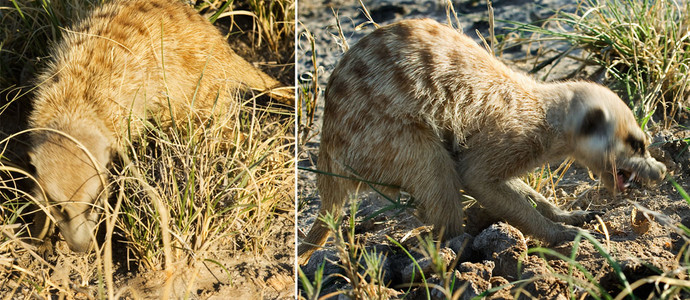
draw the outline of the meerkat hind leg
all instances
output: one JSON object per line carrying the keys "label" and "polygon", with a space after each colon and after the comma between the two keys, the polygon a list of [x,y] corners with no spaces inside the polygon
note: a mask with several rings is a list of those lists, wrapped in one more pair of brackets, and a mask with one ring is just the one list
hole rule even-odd
{"label": "meerkat hind leg", "polygon": [[432,171],[437,174],[428,176],[426,180],[419,180],[415,182],[410,182],[408,186],[402,187],[415,199],[417,211],[417,215],[423,223],[433,225],[435,234],[443,234],[438,238],[449,239],[462,234],[464,230],[463,221],[463,204],[460,190],[462,189],[457,176],[451,162],[446,164],[432,165],[427,165],[426,170],[419,170],[423,174]]}
{"label": "meerkat hind leg", "polygon": [[425,153],[424,157],[404,150],[399,151],[397,161],[406,161],[408,165],[404,170],[389,170],[400,177],[396,178],[401,182],[401,189],[407,192],[413,197],[417,210],[417,215],[423,223],[433,225],[435,234],[442,234],[441,239],[448,239],[464,233],[463,220],[463,199],[460,191],[463,189],[460,179],[455,167],[455,162],[444,146],[433,139],[420,134],[407,140],[415,141],[415,145],[404,145],[413,149],[419,149],[418,153]]}
{"label": "meerkat hind leg", "polygon": [[[340,215],[340,211],[348,198],[352,183],[351,181],[325,174],[317,174],[317,183],[321,200],[321,205],[315,221],[314,222],[307,235],[303,240],[298,247],[298,256],[300,264],[305,264],[316,249],[324,245],[330,233],[330,230],[325,222],[321,219],[329,213],[336,218]],[[334,173],[333,167],[327,154],[324,153],[319,162],[321,171],[328,173]]]}

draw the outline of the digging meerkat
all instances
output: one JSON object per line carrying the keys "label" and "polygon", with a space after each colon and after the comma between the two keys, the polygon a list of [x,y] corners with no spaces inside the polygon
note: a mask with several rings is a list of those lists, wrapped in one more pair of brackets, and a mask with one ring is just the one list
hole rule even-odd
{"label": "digging meerkat", "polygon": [[[267,93],[276,100],[289,102],[295,99],[289,89],[276,89],[283,85],[235,54],[217,28],[191,8],[176,0],[115,0],[96,9],[86,18],[64,32],[62,40],[52,51],[52,61],[38,79],[39,84],[35,93],[34,108],[29,118],[32,146],[29,154],[39,186],[31,194],[48,208],[65,240],[73,251],[86,251],[90,249],[102,202],[106,198],[105,175],[114,153],[123,148],[123,141],[129,134],[136,136],[143,131],[145,119],[155,116],[164,122],[187,115],[192,107],[197,116],[208,117],[239,105],[239,101],[229,101],[240,90],[255,90]],[[32,227],[31,233],[42,240],[54,228],[46,215],[39,214]]]}
{"label": "digging meerkat", "polygon": [[[645,151],[649,141],[636,122],[632,112],[618,96],[603,86],[587,82],[540,83],[521,73],[513,71],[466,36],[433,20],[408,20],[379,28],[356,43],[341,59],[332,73],[327,86],[318,167],[317,183],[321,198],[320,216],[330,213],[337,216],[348,197],[360,184],[356,181],[323,174],[339,174],[399,187],[415,198],[419,220],[434,226],[434,231],[453,238],[463,232],[463,212],[460,190],[473,197],[494,217],[505,220],[525,233],[552,244],[573,239],[578,232],[577,225],[592,219],[596,213],[584,211],[565,212],[553,204],[517,177],[546,162],[572,157],[601,176],[603,184],[612,191],[624,191],[631,180],[651,182],[663,179],[667,168]],[[305,264],[315,249],[325,243],[330,230],[318,218],[298,248],[299,262]],[[377,186],[387,194],[394,195],[395,189]]]}

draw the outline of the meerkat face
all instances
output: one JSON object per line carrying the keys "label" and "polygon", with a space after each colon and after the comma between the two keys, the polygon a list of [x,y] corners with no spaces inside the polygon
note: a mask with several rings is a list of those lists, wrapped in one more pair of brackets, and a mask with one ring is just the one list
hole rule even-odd
{"label": "meerkat face", "polygon": [[[48,208],[60,231],[71,249],[76,252],[85,252],[90,248],[98,221],[101,202],[96,200],[106,198],[100,176],[100,166],[95,166],[87,154],[66,137],[48,133],[48,137],[34,147],[30,155],[32,163],[36,169],[36,176],[39,186],[35,188],[33,194],[36,199]],[[96,161],[103,161],[103,157],[96,156]]]}
{"label": "meerkat face", "polygon": [[613,192],[623,192],[635,182],[650,183],[659,181],[665,177],[666,167],[661,163],[652,158],[647,150],[649,139],[637,124],[631,111],[620,98],[607,88],[593,84],[587,84],[586,88],[574,90],[574,102],[577,108],[573,109],[575,120],[574,125],[575,158],[600,175],[602,182],[606,188]]}

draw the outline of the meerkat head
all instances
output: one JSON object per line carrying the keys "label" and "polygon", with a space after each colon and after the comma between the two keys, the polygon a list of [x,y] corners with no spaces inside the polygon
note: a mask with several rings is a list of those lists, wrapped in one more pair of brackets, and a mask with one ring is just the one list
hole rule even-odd
{"label": "meerkat head", "polygon": [[664,178],[667,168],[661,163],[652,158],[647,150],[650,141],[647,136],[638,125],[631,110],[617,95],[607,88],[593,83],[577,82],[568,85],[572,94],[567,125],[573,139],[574,150],[573,157],[599,175],[605,187],[614,193],[625,191],[632,183],[637,182],[647,183],[656,182]]}
{"label": "meerkat head", "polygon": [[33,192],[35,199],[47,207],[49,212],[72,251],[79,252],[84,252],[90,249],[99,215],[99,208],[102,204],[100,200],[106,198],[101,177],[110,159],[110,150],[105,138],[93,128],[85,133],[72,135],[90,151],[91,157],[71,139],[59,133],[40,131],[34,132],[32,137],[34,144],[30,154],[31,161],[36,171],[36,178],[38,185]]}

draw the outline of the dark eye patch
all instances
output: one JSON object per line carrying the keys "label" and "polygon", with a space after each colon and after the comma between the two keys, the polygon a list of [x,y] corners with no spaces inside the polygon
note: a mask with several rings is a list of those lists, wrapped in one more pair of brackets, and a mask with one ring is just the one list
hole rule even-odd
{"label": "dark eye patch", "polygon": [[626,139],[626,143],[628,143],[636,154],[637,153],[644,155],[645,153],[645,145],[643,141],[631,135],[629,135]]}
{"label": "dark eye patch", "polygon": [[603,111],[599,108],[595,108],[588,111],[581,123],[579,130],[580,134],[586,135],[590,135],[601,129],[605,123],[605,116]]}

